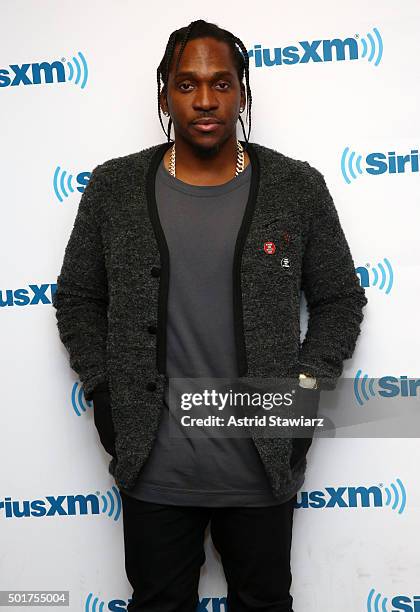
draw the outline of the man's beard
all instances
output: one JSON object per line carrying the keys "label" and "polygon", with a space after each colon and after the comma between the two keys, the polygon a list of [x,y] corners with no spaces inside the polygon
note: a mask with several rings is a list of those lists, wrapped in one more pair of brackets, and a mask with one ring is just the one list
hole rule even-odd
{"label": "man's beard", "polygon": [[213,146],[210,147],[206,147],[198,146],[194,144],[194,151],[197,157],[202,159],[205,160],[211,159],[216,156],[220,151],[220,144],[222,143],[218,143]]}

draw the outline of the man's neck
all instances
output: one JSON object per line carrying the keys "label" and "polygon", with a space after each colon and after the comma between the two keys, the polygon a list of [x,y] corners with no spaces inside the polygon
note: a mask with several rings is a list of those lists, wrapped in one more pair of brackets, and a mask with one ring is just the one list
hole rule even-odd
{"label": "man's neck", "polygon": [[[181,153],[176,145],[176,178],[188,184],[200,186],[211,186],[223,184],[229,181],[235,176],[236,170],[237,152],[236,147],[234,154],[230,153],[228,162],[224,154],[217,159],[204,161],[196,156],[187,153],[187,149],[181,147]],[[169,172],[169,166],[172,147],[168,147],[170,148],[165,152],[163,160],[164,166]],[[244,168],[246,168],[250,162],[248,153],[244,150]]]}

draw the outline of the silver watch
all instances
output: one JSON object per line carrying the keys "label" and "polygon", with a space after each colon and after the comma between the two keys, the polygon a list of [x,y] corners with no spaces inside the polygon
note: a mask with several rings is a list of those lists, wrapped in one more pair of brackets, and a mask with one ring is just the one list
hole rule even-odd
{"label": "silver watch", "polygon": [[308,374],[300,373],[299,376],[299,386],[309,389],[317,389],[318,387],[317,378],[313,377]]}

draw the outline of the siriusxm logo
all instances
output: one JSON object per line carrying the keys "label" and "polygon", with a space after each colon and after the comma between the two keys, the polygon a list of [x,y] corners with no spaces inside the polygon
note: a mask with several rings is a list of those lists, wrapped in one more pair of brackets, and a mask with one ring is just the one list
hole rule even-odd
{"label": "siriusxm logo", "polygon": [[59,166],[57,166],[54,172],[53,179],[53,187],[55,195],[60,202],[61,202],[76,190],[80,192],[83,192],[91,176],[91,172],[82,172],[76,175],[76,177],[64,170]]}
{"label": "siriusxm logo", "polygon": [[364,266],[359,266],[356,268],[356,272],[359,276],[360,283],[362,287],[369,287],[373,286],[387,294],[389,294],[393,286],[393,282],[394,276],[392,267],[390,261],[385,257],[383,258],[384,264],[380,262],[375,266],[371,266],[369,263]]}
{"label": "siriusxm logo", "polygon": [[119,490],[114,484],[105,494],[96,493],[85,495],[81,494],[75,495],[47,496],[43,499],[27,500],[13,500],[9,497],[5,497],[4,501],[0,501],[0,511],[5,519],[35,517],[39,518],[47,516],[68,516],[94,514],[105,514],[117,522],[121,513],[121,500]]}
{"label": "siriusxm logo", "polygon": [[358,369],[353,384],[354,395],[359,405],[363,405],[367,401],[374,397],[379,396],[383,398],[393,398],[398,396],[403,397],[418,397],[417,389],[420,385],[420,379],[410,379],[405,375],[398,377],[388,375],[377,379],[368,377],[368,373],[362,376],[362,370]]}
{"label": "siriusxm logo", "polygon": [[35,85],[65,82],[70,82],[84,89],[86,85],[88,77],[88,66],[84,55],[79,50],[78,54],[68,61],[64,58],[50,62],[46,61],[34,63],[26,63],[21,65],[13,64],[7,69],[0,68],[0,87]]}
{"label": "siriusxm logo", "polygon": [[358,154],[347,146],[343,152],[341,158],[341,169],[342,175],[346,183],[349,184],[354,180],[364,173],[371,175],[396,174],[400,174],[415,173],[419,172],[419,153],[418,149],[413,149],[408,153],[397,155],[395,151],[391,151],[386,153],[380,152],[371,152],[363,159],[362,155]]}
{"label": "siriusxm logo", "polygon": [[[51,304],[52,299],[57,287],[56,283],[51,284],[47,283],[40,285],[30,284],[28,289],[26,288],[0,290],[0,307],[21,306],[35,305],[40,303],[45,304]],[[47,297],[47,290],[49,295]]]}
{"label": "siriusxm logo", "polygon": [[[127,603],[122,599],[116,599],[106,602],[97,597],[92,593],[89,593],[86,599],[84,608],[85,612],[103,612],[107,610],[111,612],[122,612],[127,610],[128,603],[133,600],[129,598]],[[203,597],[199,602],[194,612],[228,612],[226,597]]]}
{"label": "siriusxm logo", "polygon": [[400,611],[407,612],[420,612],[420,596],[418,595],[411,596],[403,595],[395,595],[389,603],[388,598],[380,593],[375,593],[375,589],[373,587],[367,596],[367,612],[396,612]]}
{"label": "siriusxm logo", "polygon": [[376,507],[388,506],[402,515],[406,505],[406,493],[405,488],[401,480],[397,477],[396,481],[397,485],[393,483],[388,487],[380,483],[379,486],[373,485],[368,488],[364,486],[352,487],[327,487],[323,490],[303,491],[299,492],[295,508],[337,508]]}
{"label": "siriusxm logo", "polygon": [[377,66],[381,61],[383,53],[383,46],[382,37],[375,26],[373,34],[369,33],[361,38],[357,33],[354,37],[327,39],[321,39],[310,41],[300,41],[296,44],[283,47],[264,48],[259,44],[254,45],[254,48],[248,51],[249,57],[253,59],[256,68],[284,65],[289,65],[338,61],[365,59]]}

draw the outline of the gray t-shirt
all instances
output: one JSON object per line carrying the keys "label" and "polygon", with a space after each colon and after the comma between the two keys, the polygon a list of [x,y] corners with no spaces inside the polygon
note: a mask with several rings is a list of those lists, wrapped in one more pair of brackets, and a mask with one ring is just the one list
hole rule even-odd
{"label": "gray t-shirt", "polygon": [[[188,184],[170,175],[162,161],[157,171],[155,186],[159,217],[168,244],[170,264],[167,329],[167,377],[236,377],[237,371],[233,322],[233,292],[232,280],[233,258],[236,239],[243,217],[249,193],[252,165],[248,165],[243,172],[226,183],[214,186],[197,186]],[[162,404],[162,414],[155,442],[150,455],[140,472],[135,488],[125,493],[142,500],[177,505],[215,506],[267,506],[285,502],[274,497],[263,464],[251,437],[199,437],[182,434],[185,429],[178,424],[180,438],[169,434],[169,426],[177,422],[168,407],[168,386],[166,386]],[[200,416],[190,410],[191,416]]]}

